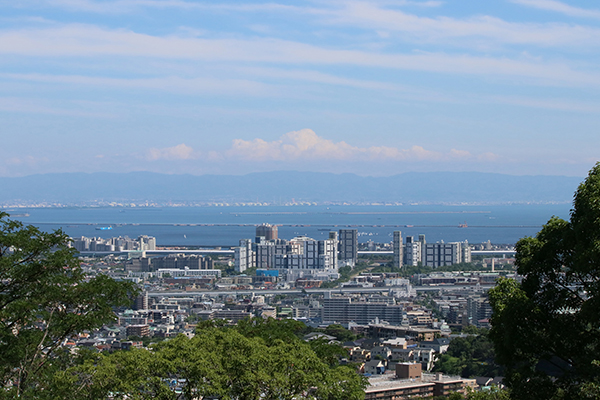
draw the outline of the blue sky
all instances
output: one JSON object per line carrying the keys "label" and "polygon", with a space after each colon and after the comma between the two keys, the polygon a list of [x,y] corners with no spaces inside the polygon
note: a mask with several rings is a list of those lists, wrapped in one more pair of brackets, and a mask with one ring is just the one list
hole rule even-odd
{"label": "blue sky", "polygon": [[595,1],[515,0],[458,0],[210,2],[175,0],[21,0],[0,2],[0,176],[17,176],[50,172],[145,171],[198,174],[243,174],[256,171],[301,170],[383,176],[412,171],[477,171],[529,175],[561,175],[584,176],[600,157],[600,5]]}

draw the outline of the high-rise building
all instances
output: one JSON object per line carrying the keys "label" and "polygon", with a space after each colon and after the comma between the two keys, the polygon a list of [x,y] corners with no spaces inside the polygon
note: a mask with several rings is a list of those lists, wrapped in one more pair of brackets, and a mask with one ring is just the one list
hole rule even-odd
{"label": "high-rise building", "polygon": [[335,244],[335,240],[329,239],[318,241],[308,237],[302,236],[291,239],[287,246],[287,252],[284,254],[276,254],[274,260],[274,268],[292,270],[306,270],[315,271],[319,270],[328,271],[335,270],[337,267],[336,261],[337,255],[337,249]]}
{"label": "high-rise building", "polygon": [[137,310],[146,310],[149,308],[148,305],[148,294],[145,290],[144,292],[137,296],[134,303],[134,309]]}
{"label": "high-rise building", "polygon": [[280,255],[287,254],[289,249],[289,245],[284,241],[276,240],[271,240],[269,241],[263,241],[260,243],[255,243],[253,247],[255,255],[255,266],[260,269],[274,268],[275,262],[275,256]]}
{"label": "high-rise building", "polygon": [[264,223],[256,227],[256,237],[263,237],[267,240],[277,240],[278,238],[278,226]]}
{"label": "high-rise building", "polygon": [[145,250],[149,250],[151,251],[156,250],[156,239],[153,237],[145,235],[142,235],[138,237],[139,247],[139,249],[143,251]]}
{"label": "high-rise building", "polygon": [[461,252],[462,262],[465,263],[469,263],[472,261],[471,252],[471,248],[467,240],[465,240],[465,241],[461,243]]}
{"label": "high-rise building", "polygon": [[356,266],[357,258],[358,243],[357,236],[358,238],[358,233],[356,229],[339,229],[338,255],[339,265],[348,265],[352,267]]}
{"label": "high-rise building", "polygon": [[[318,253],[319,255],[327,258],[327,260],[323,259],[322,263],[327,264],[326,268],[324,264],[324,269],[337,269],[338,263],[338,241],[336,232],[330,232],[329,239],[318,241]],[[331,235],[332,233],[336,235]]]}
{"label": "high-rise building", "polygon": [[422,252],[421,249],[421,242],[417,241],[415,242],[413,236],[406,236],[406,244],[404,250],[404,265],[417,266],[421,261]]}
{"label": "high-rise building", "polygon": [[432,267],[447,266],[464,262],[471,262],[471,252],[468,243],[455,242],[447,243],[441,242],[439,243],[428,243],[425,247],[425,258],[422,260],[424,265]]}
{"label": "high-rise building", "polygon": [[241,239],[239,242],[239,247],[234,248],[234,267],[236,272],[244,272],[246,269],[254,267],[256,265],[254,252],[252,249],[252,239]]}
{"label": "high-rise building", "polygon": [[425,257],[426,242],[424,234],[419,234],[418,239],[419,242],[421,246],[421,262],[424,263]]}
{"label": "high-rise building", "polygon": [[249,268],[248,263],[248,251],[246,247],[239,246],[234,248],[234,267],[235,271],[241,273],[245,271],[245,270]]}
{"label": "high-rise building", "polygon": [[403,266],[404,257],[403,254],[403,241],[401,231],[393,231],[393,267],[400,268]]}

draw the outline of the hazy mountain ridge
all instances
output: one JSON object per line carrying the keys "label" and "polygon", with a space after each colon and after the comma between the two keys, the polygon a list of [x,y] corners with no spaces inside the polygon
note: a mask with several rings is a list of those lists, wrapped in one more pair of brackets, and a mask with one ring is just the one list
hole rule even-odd
{"label": "hazy mountain ridge", "polygon": [[75,203],[100,201],[209,202],[217,201],[232,202],[265,202],[278,203],[291,201],[336,202],[353,202],[488,203],[556,202],[571,202],[574,191],[583,178],[559,176],[518,176],[490,173],[466,172],[410,172],[387,177],[362,177],[357,175],[310,172],[281,171],[275,172],[253,173],[241,176],[227,175],[170,175],[147,172],[115,173],[69,173],[33,175],[15,178],[0,178],[0,202],[48,202]]}

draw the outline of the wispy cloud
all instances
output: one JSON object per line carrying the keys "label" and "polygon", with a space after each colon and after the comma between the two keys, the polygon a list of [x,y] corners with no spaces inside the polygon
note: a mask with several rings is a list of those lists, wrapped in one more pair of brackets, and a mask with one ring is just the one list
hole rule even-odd
{"label": "wispy cloud", "polygon": [[29,155],[28,156],[18,157],[11,157],[5,160],[5,164],[13,166],[20,166],[24,165],[29,166],[35,166],[41,163],[44,163],[50,160],[46,157],[36,157]]}
{"label": "wispy cloud", "polygon": [[[119,14],[132,12],[142,8],[169,9],[196,10],[202,10],[250,12],[259,11],[289,11],[298,10],[299,7],[281,4],[272,2],[253,4],[217,3],[193,1],[171,0],[124,0],[104,1],[82,0],[49,0],[45,2],[33,1],[31,3],[38,3],[68,10],[96,13],[109,14]],[[424,2],[427,3],[437,3],[435,2]]]}
{"label": "wispy cloud", "polygon": [[256,96],[275,93],[275,89],[264,83],[245,79],[222,79],[214,77],[207,77],[185,78],[173,76],[150,78],[120,78],[74,75],[25,74],[0,74],[0,78],[5,78],[17,81],[38,82],[77,85],[85,85],[120,88],[164,90],[169,92],[193,94],[203,93],[222,94],[249,94]]}
{"label": "wispy cloud", "polygon": [[575,85],[584,86],[600,84],[600,75],[593,72],[584,72],[575,70],[567,64],[542,60],[499,58],[464,54],[430,53],[386,53],[334,49],[281,39],[221,39],[187,38],[171,36],[160,37],[124,30],[109,30],[89,25],[71,24],[58,28],[4,31],[0,35],[0,54],[57,58],[63,56],[88,57],[114,56],[123,57],[153,57],[159,59],[173,59],[212,62],[277,63],[288,65],[349,65],[456,74],[506,76],[520,77],[551,85]]}
{"label": "wispy cloud", "polygon": [[[563,23],[523,23],[509,22],[499,18],[485,15],[463,18],[462,19],[444,16],[436,17],[423,17],[394,8],[383,6],[375,2],[355,1],[343,2],[343,7],[323,13],[327,23],[334,24],[360,27],[377,31],[400,32],[409,37],[412,41],[454,44],[462,46],[468,46],[473,43],[464,43],[464,39],[485,39],[493,42],[486,44],[531,44],[545,47],[568,46],[598,46],[600,42],[600,29],[592,27],[572,25]],[[520,3],[550,3],[556,5],[563,5],[555,1],[533,0],[513,0]],[[571,7],[573,12],[577,10],[585,11]],[[460,43],[454,39],[461,39]],[[592,14],[596,11],[588,11]],[[405,40],[406,36],[401,37]]]}
{"label": "wispy cloud", "polygon": [[509,0],[513,3],[544,10],[557,12],[568,16],[586,18],[600,19],[600,10],[596,9],[586,9],[574,6],[555,0]]}
{"label": "wispy cloud", "polygon": [[111,118],[112,115],[94,110],[81,109],[74,107],[72,103],[60,106],[47,101],[34,98],[8,97],[0,97],[0,112],[23,113],[41,114],[58,116],[81,117],[104,118]]}

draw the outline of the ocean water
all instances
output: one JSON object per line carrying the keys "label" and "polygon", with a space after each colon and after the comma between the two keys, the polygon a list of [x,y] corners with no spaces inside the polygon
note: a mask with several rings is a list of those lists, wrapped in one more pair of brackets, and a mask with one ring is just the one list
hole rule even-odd
{"label": "ocean water", "polygon": [[[290,239],[298,235],[306,235],[318,240],[328,237],[328,231],[351,227],[359,230],[359,242],[371,241],[382,243],[391,242],[393,230],[401,230],[404,237],[425,234],[427,241],[468,241],[472,243],[492,242],[498,244],[511,244],[526,236],[533,236],[554,215],[565,219],[569,218],[570,204],[547,204],[541,205],[447,206],[432,205],[372,206],[277,206],[124,208],[40,208],[5,210],[24,223],[37,226],[46,231],[61,229],[71,237],[107,237],[148,235],[156,237],[158,245],[216,246],[235,246],[241,238],[254,238],[256,224],[267,223],[279,225],[279,238]],[[109,226],[113,228],[107,231],[96,228]]]}

